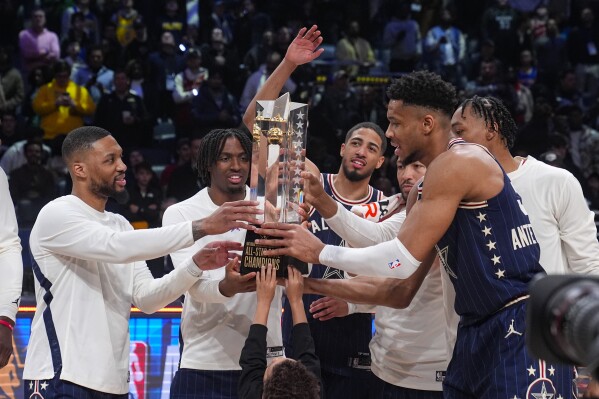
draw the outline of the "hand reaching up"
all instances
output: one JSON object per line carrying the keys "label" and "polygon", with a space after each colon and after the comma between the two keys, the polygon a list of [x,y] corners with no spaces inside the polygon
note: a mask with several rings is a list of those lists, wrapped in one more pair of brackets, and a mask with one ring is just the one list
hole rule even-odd
{"label": "hand reaching up", "polygon": [[301,29],[296,37],[289,46],[286,53],[285,58],[296,66],[311,62],[318,57],[324,52],[324,48],[317,49],[323,40],[321,33],[315,24],[309,30],[305,27]]}

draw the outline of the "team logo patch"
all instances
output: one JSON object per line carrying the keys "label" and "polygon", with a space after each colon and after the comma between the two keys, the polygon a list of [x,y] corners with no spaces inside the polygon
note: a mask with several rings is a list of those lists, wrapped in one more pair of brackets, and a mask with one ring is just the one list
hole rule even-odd
{"label": "team logo patch", "polygon": [[436,382],[443,382],[445,379],[446,375],[446,371],[436,371]]}
{"label": "team logo patch", "polygon": [[394,269],[400,267],[401,265],[401,264],[399,260],[400,259],[396,259],[396,260],[389,262],[388,261],[388,265],[390,269]]}
{"label": "team logo patch", "polygon": [[529,385],[526,396],[526,399],[557,399],[556,394],[557,392],[551,380],[544,378],[539,378],[534,381]]}

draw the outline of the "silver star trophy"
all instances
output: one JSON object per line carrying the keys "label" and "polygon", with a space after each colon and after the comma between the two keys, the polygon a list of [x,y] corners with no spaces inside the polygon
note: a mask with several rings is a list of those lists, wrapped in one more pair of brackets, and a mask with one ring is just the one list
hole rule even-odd
{"label": "silver star trophy", "polygon": [[[289,94],[287,93],[273,101],[257,101],[255,122],[253,128],[252,162],[250,180],[250,199],[259,201],[264,210],[263,221],[301,224],[301,217],[298,213],[299,206],[303,201],[303,186],[300,181],[305,157],[308,121],[308,104],[290,102]],[[290,263],[304,274],[308,271],[306,263],[287,257],[267,257],[262,254],[265,247],[257,246],[254,241],[260,236],[248,230],[241,262],[241,273],[245,274],[254,271],[259,271],[261,267],[270,263],[276,268],[278,276],[287,276],[287,267]]]}

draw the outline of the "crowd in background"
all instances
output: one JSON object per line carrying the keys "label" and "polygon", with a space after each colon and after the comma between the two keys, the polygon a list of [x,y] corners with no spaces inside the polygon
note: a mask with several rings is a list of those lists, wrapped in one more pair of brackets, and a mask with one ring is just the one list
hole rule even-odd
{"label": "crowd in background", "polygon": [[[196,193],[200,188],[193,167],[201,138],[213,128],[241,127],[244,109],[279,62],[299,28],[317,23],[323,33],[325,53],[315,62],[299,69],[285,85],[293,100],[310,104],[308,157],[325,172],[335,172],[339,165],[339,147],[349,127],[367,120],[387,128],[385,87],[393,77],[419,68],[435,71],[458,88],[462,95],[498,96],[507,105],[521,129],[513,153],[532,156],[570,171],[579,179],[591,209],[599,209],[599,20],[599,0],[330,0],[326,1],[226,0],[187,1],[181,0],[0,0],[0,165],[7,174],[21,229],[31,227],[41,207],[53,198],[70,192],[70,179],[60,155],[62,140],[72,129],[89,123],[108,129],[123,148],[128,170],[128,204],[111,203],[109,209],[123,214],[137,228],[160,226],[163,209]],[[389,195],[398,191],[391,149],[383,166],[373,177],[372,184]],[[163,274],[163,259],[149,265],[155,275]]]}

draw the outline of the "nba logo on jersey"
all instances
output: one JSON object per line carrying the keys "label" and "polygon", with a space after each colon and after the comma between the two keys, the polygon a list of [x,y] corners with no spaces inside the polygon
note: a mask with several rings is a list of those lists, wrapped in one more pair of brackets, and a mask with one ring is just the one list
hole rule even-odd
{"label": "nba logo on jersey", "polygon": [[147,356],[148,350],[146,342],[132,341],[130,345],[129,392],[129,398],[140,399],[146,399],[147,368]]}
{"label": "nba logo on jersey", "polygon": [[389,262],[388,261],[388,265],[390,269],[394,269],[400,267],[401,265],[401,264],[399,260],[400,259],[396,259],[396,260]]}

